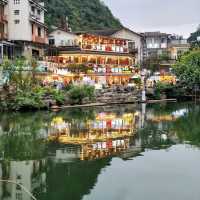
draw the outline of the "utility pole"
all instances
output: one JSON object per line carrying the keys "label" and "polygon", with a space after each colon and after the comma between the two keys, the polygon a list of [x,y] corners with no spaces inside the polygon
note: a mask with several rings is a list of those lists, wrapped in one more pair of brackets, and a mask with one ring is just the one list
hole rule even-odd
{"label": "utility pole", "polygon": [[142,100],[141,98],[142,103],[145,103],[147,101],[146,96],[146,79],[145,81],[146,77],[146,69],[144,69],[141,71],[142,85]]}

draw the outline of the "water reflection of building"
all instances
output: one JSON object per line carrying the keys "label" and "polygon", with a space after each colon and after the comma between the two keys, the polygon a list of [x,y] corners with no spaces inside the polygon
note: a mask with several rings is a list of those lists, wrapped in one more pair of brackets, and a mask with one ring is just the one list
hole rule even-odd
{"label": "water reflection of building", "polygon": [[132,136],[134,136],[136,128],[138,128],[139,118],[140,117],[139,112],[131,113],[127,113],[117,114],[113,112],[99,112],[93,120],[88,120],[84,122],[75,123],[75,125],[71,122],[65,122],[62,117],[57,117],[52,120],[51,127],[49,130],[49,140],[57,141],[62,144],[70,145],[77,145],[79,148],[79,153],[73,153],[65,149],[61,151],[56,151],[57,160],[63,160],[73,158],[78,158],[82,160],[89,160],[98,158],[102,158],[118,154],[124,150],[129,148],[129,141]]}
{"label": "water reflection of building", "polygon": [[138,120],[138,114],[127,113],[119,116],[113,113],[99,113],[94,120],[89,120],[85,122],[80,122],[74,126],[73,122],[65,122],[62,118],[58,117],[54,118],[51,124],[51,128],[49,130],[49,140],[57,140],[62,143],[67,144],[77,144],[90,143],[94,141],[101,141],[109,139],[115,139],[113,138],[132,136],[136,128],[136,124]]}
{"label": "water reflection of building", "polygon": [[[36,191],[45,192],[46,188],[46,174],[44,170],[46,164],[45,160],[40,160],[36,161],[30,160],[28,161],[16,161],[4,162],[0,164],[0,171],[1,179],[8,180],[15,182],[15,183],[23,185],[27,190],[33,193]],[[8,183],[0,183],[0,199],[5,200],[32,200],[32,199],[19,185]]]}

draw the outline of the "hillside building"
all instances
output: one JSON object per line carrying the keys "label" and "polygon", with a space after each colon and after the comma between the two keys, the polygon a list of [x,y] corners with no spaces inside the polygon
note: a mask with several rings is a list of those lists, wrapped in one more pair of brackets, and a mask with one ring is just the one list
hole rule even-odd
{"label": "hillside building", "polygon": [[[57,30],[50,34],[49,40],[52,45],[48,52],[47,60],[52,63],[58,64],[56,68],[58,72],[64,76],[66,81],[73,81],[78,74],[82,76],[87,76],[87,78],[96,83],[106,84],[110,85],[115,84],[124,84],[128,83],[128,80],[133,76],[135,63],[135,56],[137,52],[134,45],[130,45],[131,40],[107,36],[105,34],[97,32],[90,32],[69,33]],[[60,34],[63,39],[61,42],[60,38]],[[82,69],[78,70],[78,67]]]}
{"label": "hillside building", "polygon": [[108,37],[112,37],[122,39],[128,40],[128,43],[129,49],[133,49],[134,50],[135,58],[135,63],[136,65],[140,65],[143,59],[143,37],[142,35],[131,30],[125,27],[121,27],[121,28],[116,29],[98,30],[88,31],[84,33],[91,33],[96,35],[100,35]]}
{"label": "hillside building", "polygon": [[30,59],[33,57],[38,58],[44,56],[44,49],[46,44],[48,44],[47,33],[47,28],[44,22],[44,17],[46,10],[43,3],[33,0],[0,0],[0,37],[1,41],[0,46],[1,46],[0,51],[0,59],[2,63],[3,57],[8,57],[10,60],[14,57],[20,57],[22,56],[28,58],[26,59]]}
{"label": "hillside building", "polygon": [[16,45],[20,47],[17,52],[19,56],[23,56],[29,59],[30,58],[34,57],[38,58],[43,56],[44,54],[44,46],[48,43],[47,38],[47,28],[45,24],[44,23],[44,15],[46,11],[44,7],[44,3],[38,1],[32,0],[8,0],[8,38],[9,40],[14,42]]}
{"label": "hillside building", "polygon": [[143,34],[144,41],[143,48],[143,58],[145,59],[149,57],[154,56],[160,55],[166,53],[167,53],[168,49],[169,39],[169,34],[158,32],[146,32],[144,33]]}
{"label": "hillside building", "polygon": [[7,58],[12,58],[13,52],[13,44],[9,42],[8,41],[8,0],[0,0],[0,64],[2,61],[4,56],[9,57]]}

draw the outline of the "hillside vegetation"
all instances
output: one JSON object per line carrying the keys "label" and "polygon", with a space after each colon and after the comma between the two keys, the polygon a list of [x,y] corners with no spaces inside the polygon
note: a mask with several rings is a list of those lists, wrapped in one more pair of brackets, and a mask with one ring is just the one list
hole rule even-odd
{"label": "hillside vegetation", "polygon": [[44,0],[45,4],[45,6],[47,9],[46,18],[46,22],[50,29],[52,25],[57,26],[61,23],[61,20],[67,16],[69,20],[70,27],[71,27],[73,31],[86,30],[96,29],[113,28],[117,28],[121,26],[121,25],[120,21],[113,16],[110,10],[102,1],[98,0]]}

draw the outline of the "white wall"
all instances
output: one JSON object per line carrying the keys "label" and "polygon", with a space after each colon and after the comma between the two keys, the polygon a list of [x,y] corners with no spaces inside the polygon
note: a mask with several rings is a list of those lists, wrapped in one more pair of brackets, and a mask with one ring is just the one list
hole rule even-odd
{"label": "white wall", "polygon": [[[29,0],[20,0],[20,4],[14,4],[14,0],[9,0],[8,3],[7,9],[8,17],[8,29],[9,34],[8,36],[9,40],[15,40],[32,41],[32,23],[30,20],[30,14],[32,13],[31,8],[31,4],[30,6]],[[41,9],[35,6],[35,17],[38,16],[40,16],[40,18],[37,18],[38,21],[42,23],[44,23],[44,10]],[[15,15],[14,12],[15,10],[19,10],[19,15]],[[15,24],[15,20],[20,20],[20,22],[19,24]],[[44,37],[44,28],[42,28],[42,37]],[[40,10],[40,15],[37,14],[37,10]],[[42,2],[41,5],[44,5]]]}
{"label": "white wall", "polygon": [[125,29],[123,29],[119,31],[112,35],[112,37],[121,38],[131,40],[135,42],[135,46],[137,50],[138,48],[138,53],[136,57],[136,64],[139,63],[137,64],[141,63],[143,57],[142,52],[143,52],[142,47],[142,37],[137,34],[134,33]]}
{"label": "white wall", "polygon": [[[8,36],[9,40],[22,40],[31,41],[32,39],[32,33],[31,24],[29,20],[29,15],[30,11],[29,6],[29,1],[27,0],[20,0],[20,4],[14,4],[14,0],[9,0],[8,3],[8,24],[9,34]],[[14,10],[18,10],[20,11],[19,15],[15,15],[14,12]],[[20,20],[20,22],[19,24],[15,24],[15,20]]]}
{"label": "white wall", "polygon": [[54,31],[50,34],[49,35],[49,39],[54,39],[55,41],[55,46],[73,46],[75,45],[74,41],[77,40],[78,42],[78,36],[72,33],[67,32],[60,30],[56,30]]}

